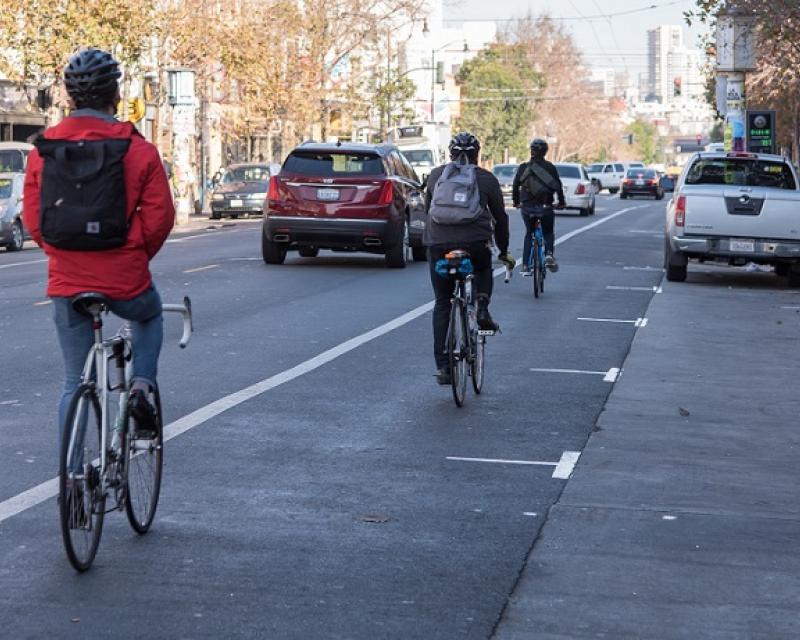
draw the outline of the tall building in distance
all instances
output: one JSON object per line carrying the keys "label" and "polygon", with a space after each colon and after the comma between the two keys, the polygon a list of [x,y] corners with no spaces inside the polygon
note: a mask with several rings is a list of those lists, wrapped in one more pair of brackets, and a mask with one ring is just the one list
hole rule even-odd
{"label": "tall building in distance", "polygon": [[703,58],[700,50],[686,46],[684,42],[682,26],[662,25],[647,31],[648,70],[647,77],[647,99],[665,104],[678,99],[696,99],[704,94],[704,85],[701,67]]}

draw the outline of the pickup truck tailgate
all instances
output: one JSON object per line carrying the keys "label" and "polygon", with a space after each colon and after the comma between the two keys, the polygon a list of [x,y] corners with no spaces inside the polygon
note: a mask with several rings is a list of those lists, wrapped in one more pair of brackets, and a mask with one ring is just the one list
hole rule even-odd
{"label": "pickup truck tailgate", "polygon": [[771,188],[712,185],[687,186],[680,191],[686,198],[685,233],[691,235],[794,240],[800,241],[800,191]]}

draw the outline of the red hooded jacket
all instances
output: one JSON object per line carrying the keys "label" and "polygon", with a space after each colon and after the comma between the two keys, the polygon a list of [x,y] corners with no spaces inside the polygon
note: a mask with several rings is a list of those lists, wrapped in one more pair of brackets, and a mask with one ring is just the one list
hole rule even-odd
{"label": "red hooded jacket", "polygon": [[73,140],[130,139],[131,143],[123,162],[124,170],[129,228],[126,244],[120,248],[98,251],[79,251],[58,249],[43,241],[40,228],[40,184],[43,162],[37,151],[33,150],[29,156],[24,186],[23,222],[33,239],[42,247],[49,258],[47,295],[69,297],[85,291],[97,291],[117,300],[130,300],[143,292],[152,284],[149,262],[161,248],[174,224],[175,214],[170,187],[157,149],[143,138],[130,122],[112,122],[90,116],[76,116],[67,118],[44,132],[44,138]]}

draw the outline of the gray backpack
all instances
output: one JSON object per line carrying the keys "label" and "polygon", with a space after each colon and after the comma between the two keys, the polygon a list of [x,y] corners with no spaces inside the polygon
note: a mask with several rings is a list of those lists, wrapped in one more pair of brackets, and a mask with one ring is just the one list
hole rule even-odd
{"label": "gray backpack", "polygon": [[429,214],[432,221],[440,225],[468,225],[479,219],[483,212],[477,179],[476,166],[468,163],[452,162],[446,165],[434,188]]}

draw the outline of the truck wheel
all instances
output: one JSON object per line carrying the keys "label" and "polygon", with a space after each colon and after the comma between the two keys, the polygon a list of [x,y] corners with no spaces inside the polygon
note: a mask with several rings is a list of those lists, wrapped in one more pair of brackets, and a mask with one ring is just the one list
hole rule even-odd
{"label": "truck wheel", "polygon": [[609,193],[612,195],[614,195],[619,192],[619,188],[609,188]]}
{"label": "truck wheel", "polygon": [[298,252],[301,257],[309,258],[313,258],[317,257],[319,252],[319,248],[311,246],[302,246],[304,247],[299,247]]}
{"label": "truck wheel", "polygon": [[269,240],[264,232],[262,232],[262,255],[263,259],[266,264],[282,264],[285,260],[287,252],[287,248],[285,244],[277,243]]}
{"label": "truck wheel", "polygon": [[24,243],[24,232],[22,222],[18,219],[16,219],[13,224],[12,229],[12,240],[10,244],[6,245],[6,251],[13,252],[22,250]]}
{"label": "truck wheel", "polygon": [[413,259],[417,262],[422,262],[427,261],[427,254],[425,246],[418,246],[416,247],[412,247]]}
{"label": "truck wheel", "polygon": [[778,263],[774,265],[775,273],[778,277],[785,277],[789,275],[790,269],[790,264],[786,263]]}
{"label": "truck wheel", "polygon": [[687,268],[688,258],[679,252],[672,251],[668,240],[665,238],[664,268],[665,266],[667,280],[671,282],[684,282],[687,277]]}
{"label": "truck wheel", "polygon": [[800,264],[792,264],[789,269],[788,274],[788,287],[800,287]]}

